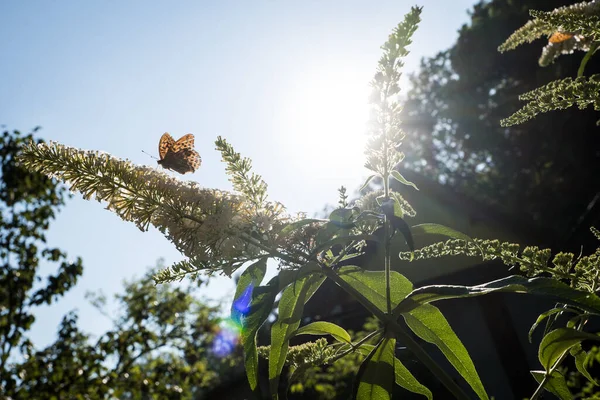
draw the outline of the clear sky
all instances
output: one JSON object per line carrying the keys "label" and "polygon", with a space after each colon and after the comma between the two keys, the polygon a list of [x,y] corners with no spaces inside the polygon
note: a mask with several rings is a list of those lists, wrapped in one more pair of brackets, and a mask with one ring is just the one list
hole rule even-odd
{"label": "clear sky", "polygon": [[[188,132],[195,134],[196,146],[204,161],[198,172],[183,177],[213,188],[231,189],[218,153],[214,149],[214,139],[221,134],[243,155],[251,158],[255,169],[269,185],[270,199],[284,203],[290,212],[304,211],[312,215],[337,202],[337,187],[344,185],[354,192],[366,176],[362,156],[369,84],[386,37],[415,3],[399,0],[359,1],[350,0],[156,1],[4,0],[0,2],[0,123],[11,129],[26,131],[40,124],[43,138],[86,149],[102,150],[137,163],[157,165],[143,150],[155,155],[160,134],[168,131],[176,138]],[[62,314],[78,308],[82,329],[97,333],[108,327],[108,321],[84,301],[85,292],[101,289],[109,296],[121,290],[122,280],[140,276],[162,256],[168,265],[182,258],[156,229],[142,234],[134,225],[123,222],[97,202],[85,202],[76,194],[52,225],[48,238],[49,245],[65,249],[71,257],[83,256],[85,273],[78,284],[62,300],[38,312],[32,339],[40,345],[51,342]],[[418,5],[424,6],[420,28],[415,35],[404,71],[415,71],[420,59],[452,46],[474,0],[421,0]],[[233,293],[233,282],[219,277],[206,290],[207,298],[230,298]]]}

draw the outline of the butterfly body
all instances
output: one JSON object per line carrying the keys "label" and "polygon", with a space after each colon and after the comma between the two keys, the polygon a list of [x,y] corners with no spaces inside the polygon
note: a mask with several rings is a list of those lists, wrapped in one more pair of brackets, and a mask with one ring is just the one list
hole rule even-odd
{"label": "butterfly body", "polygon": [[172,170],[182,174],[189,172],[193,172],[199,168],[201,164],[201,158],[198,152],[194,148],[194,136],[191,134],[186,134],[176,141],[173,138],[169,133],[164,133],[161,137],[159,143],[159,154],[160,158],[157,163],[164,168]]}

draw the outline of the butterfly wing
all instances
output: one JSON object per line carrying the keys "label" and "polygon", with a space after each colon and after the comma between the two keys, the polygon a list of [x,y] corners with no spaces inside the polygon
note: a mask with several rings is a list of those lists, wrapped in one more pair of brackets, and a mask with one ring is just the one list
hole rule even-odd
{"label": "butterfly wing", "polygon": [[194,148],[194,135],[192,134],[186,134],[177,140],[174,144],[171,151],[178,152],[184,149],[189,149],[193,150]]}
{"label": "butterfly wing", "polygon": [[573,37],[573,34],[557,31],[552,34],[549,39],[549,43],[556,44],[561,43],[570,39]]}
{"label": "butterfly wing", "polygon": [[161,137],[159,141],[159,155],[160,159],[164,159],[167,153],[170,149],[172,149],[175,144],[175,141],[172,136],[168,133],[164,133]]}
{"label": "butterfly wing", "polygon": [[194,138],[193,134],[187,134],[183,136],[176,141],[167,133],[164,133],[159,142],[159,151],[160,159],[157,163],[167,169],[173,170],[179,173],[184,174],[188,172],[193,172],[199,168],[201,164],[201,158],[198,152],[194,148]]}
{"label": "butterfly wing", "polygon": [[198,152],[192,149],[184,149],[177,152],[169,151],[163,160],[159,160],[159,164],[163,166],[164,168],[172,170],[182,174],[189,172],[193,172],[199,168],[201,164],[201,158]]}

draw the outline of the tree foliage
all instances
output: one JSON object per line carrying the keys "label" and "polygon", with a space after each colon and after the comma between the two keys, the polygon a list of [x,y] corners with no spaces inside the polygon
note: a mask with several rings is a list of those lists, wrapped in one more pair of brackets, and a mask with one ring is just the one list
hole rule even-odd
{"label": "tree foliage", "polygon": [[[173,399],[200,399],[215,385],[227,382],[227,376],[241,372],[235,366],[239,361],[239,350],[223,357],[215,355],[213,348],[220,333],[218,307],[209,306],[198,300],[200,288],[198,284],[177,287],[164,285],[156,287],[152,281],[155,270],[151,270],[143,278],[125,283],[122,293],[115,296],[118,315],[112,319],[112,328],[95,338],[82,332],[77,325],[77,314],[70,313],[64,317],[60,325],[56,341],[43,349],[28,348],[23,361],[13,364],[12,369],[19,377],[17,387],[8,393],[15,399],[29,399],[32,392],[40,399],[66,398]],[[108,317],[115,314],[107,309],[105,297],[101,293],[89,295],[99,312]]]}
{"label": "tree foliage", "polygon": [[[507,127],[500,126],[499,122],[519,109],[522,105],[518,98],[520,94],[531,91],[558,79],[575,77],[584,53],[579,52],[567,57],[560,57],[549,67],[539,68],[537,59],[547,40],[539,40],[506,53],[499,53],[496,48],[530,19],[530,10],[550,11],[571,2],[560,0],[529,0],[524,1],[494,0],[479,3],[472,9],[470,23],[461,28],[457,42],[449,49],[422,61],[420,70],[411,77],[411,86],[404,109],[404,128],[406,132],[407,162],[410,167],[514,219],[532,223],[546,230],[550,236],[566,239],[600,188],[595,172],[600,164],[600,141],[596,124],[599,115],[590,109],[582,111],[573,108],[540,115],[525,124]],[[561,107],[547,108],[548,97],[538,97],[529,107],[545,111],[586,102],[585,98],[570,97],[567,80],[557,84],[567,98],[556,92],[556,99],[564,100]],[[598,72],[600,63],[592,58],[585,70],[589,73]],[[582,79],[577,85],[593,86],[594,79]],[[553,33],[551,27],[540,33]]]}
{"label": "tree foliage", "polygon": [[[82,263],[79,258],[73,262],[68,261],[67,255],[61,249],[47,246],[45,235],[51,221],[65,201],[65,188],[58,186],[54,180],[42,174],[25,169],[16,161],[24,144],[33,140],[33,133],[23,135],[19,132],[5,130],[0,138],[0,264],[0,391],[11,393],[21,379],[9,366],[11,359],[28,353],[32,345],[26,336],[35,320],[34,311],[41,306],[51,304],[73,287],[82,273]],[[54,265],[57,271],[47,276],[41,275],[40,270],[41,265]]]}

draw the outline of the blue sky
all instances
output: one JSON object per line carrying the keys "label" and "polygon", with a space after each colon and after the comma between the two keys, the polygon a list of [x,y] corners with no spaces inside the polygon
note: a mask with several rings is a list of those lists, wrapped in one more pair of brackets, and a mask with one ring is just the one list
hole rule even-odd
{"label": "blue sky", "polygon": [[[367,108],[368,84],[375,70],[381,44],[414,3],[399,0],[374,2],[343,0],[313,1],[270,0],[240,1],[84,1],[8,0],[0,2],[0,125],[25,131],[40,124],[43,138],[86,149],[102,150],[140,164],[157,165],[141,149],[157,156],[158,138],[167,131],[176,137],[193,132],[203,165],[196,173],[182,177],[212,188],[231,189],[218,153],[213,149],[216,136],[224,136],[239,152],[253,160],[254,169],[268,182],[270,198],[285,204],[290,212],[303,211],[313,214],[337,201],[337,187],[344,185],[354,192],[366,175],[362,154]],[[139,277],[162,256],[168,265],[182,258],[156,229],[144,233],[117,218],[97,202],[85,202],[76,194],[54,222],[48,235],[49,244],[66,250],[71,257],[83,256],[85,270],[79,284],[60,301],[39,311],[32,335],[35,342],[43,345],[52,340],[62,314],[78,308],[82,329],[98,333],[108,328],[108,321],[85,302],[84,293],[101,289],[109,296],[121,290],[123,279]],[[461,25],[468,21],[467,10],[474,0],[421,0],[423,21],[414,37],[404,72],[415,71],[421,58],[452,46]],[[233,294],[233,284],[228,278],[215,279],[206,290],[207,298],[227,298]]]}

